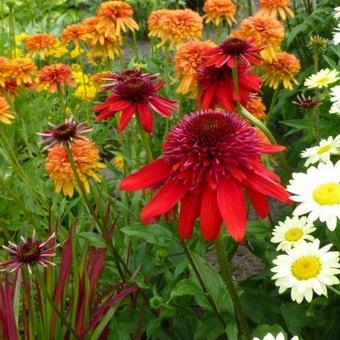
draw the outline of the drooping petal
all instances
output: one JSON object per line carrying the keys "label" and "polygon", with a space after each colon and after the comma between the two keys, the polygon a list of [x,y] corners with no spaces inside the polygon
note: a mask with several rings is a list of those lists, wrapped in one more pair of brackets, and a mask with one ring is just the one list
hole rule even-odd
{"label": "drooping petal", "polygon": [[266,218],[264,217],[268,216],[269,210],[269,205],[266,196],[248,187],[247,191],[250,199],[257,215],[261,218]]}
{"label": "drooping petal", "polygon": [[212,190],[207,183],[203,191],[200,209],[200,218],[201,232],[204,239],[208,241],[214,241],[217,237],[219,233],[222,219],[218,206],[217,201],[217,190]]}
{"label": "drooping petal", "polygon": [[137,104],[139,119],[140,117],[140,121],[143,128],[146,132],[150,133],[152,132],[153,124],[152,112],[151,111],[146,102],[141,102]]}
{"label": "drooping petal", "polygon": [[246,203],[244,195],[243,188],[239,183],[231,179],[224,178],[219,184],[217,194],[217,198],[218,206],[224,222],[228,231],[235,241],[239,242],[243,241],[245,233],[247,221],[247,214]]}
{"label": "drooping petal", "polygon": [[173,180],[169,180],[161,189],[156,195],[148,204],[144,206],[140,216],[142,223],[146,224],[151,222],[154,218],[165,213],[174,207],[177,203],[177,202],[181,200],[188,190],[188,185],[181,184],[177,183]]}
{"label": "drooping petal", "polygon": [[135,191],[147,188],[164,180],[170,175],[171,171],[171,167],[166,162],[164,158],[159,159],[155,160],[150,163],[146,165],[138,171],[126,177],[122,180],[120,185],[120,189],[126,191]]}
{"label": "drooping petal", "polygon": [[124,109],[124,111],[122,111],[121,116],[119,123],[118,128],[120,131],[123,131],[127,125],[131,120],[134,113],[136,109],[135,104],[130,104],[129,106]]}
{"label": "drooping petal", "polygon": [[261,148],[264,153],[275,153],[284,151],[287,148],[284,146],[278,145],[264,144],[260,146],[262,147]]}
{"label": "drooping petal", "polygon": [[201,195],[201,189],[198,193],[197,191],[187,193],[181,201],[181,206],[179,220],[178,231],[180,238],[185,239],[190,239],[193,231],[194,224],[196,219],[199,215],[200,211]]}

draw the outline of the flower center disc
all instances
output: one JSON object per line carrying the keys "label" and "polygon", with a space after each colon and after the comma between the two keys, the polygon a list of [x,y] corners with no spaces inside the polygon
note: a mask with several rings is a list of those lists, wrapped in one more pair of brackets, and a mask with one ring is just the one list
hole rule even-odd
{"label": "flower center disc", "polygon": [[318,155],[320,155],[330,150],[331,149],[331,145],[326,145],[324,146],[319,148],[317,152]]}
{"label": "flower center disc", "polygon": [[64,124],[58,127],[54,130],[54,134],[57,139],[62,141],[64,140],[68,140],[75,135],[76,131],[76,124],[68,123],[70,124]]}
{"label": "flower center disc", "polygon": [[291,269],[294,276],[299,280],[308,280],[308,279],[316,277],[319,273],[321,268],[321,264],[318,258],[314,256],[303,256],[294,261],[292,265]]}
{"label": "flower center disc", "polygon": [[29,262],[34,262],[39,259],[41,253],[38,242],[28,240],[28,241],[18,246],[17,253],[17,258],[18,258],[20,262],[31,263]]}
{"label": "flower center disc", "polygon": [[216,145],[218,143],[223,141],[229,132],[229,126],[228,121],[223,115],[216,113],[211,112],[210,114],[200,115],[193,118],[188,127],[189,132],[193,135],[195,139],[201,147],[207,147]]}
{"label": "flower center disc", "polygon": [[291,241],[291,242],[299,240],[302,236],[303,235],[303,231],[299,228],[295,227],[288,229],[284,236],[287,241]]}
{"label": "flower center disc", "polygon": [[316,202],[321,205],[335,205],[340,204],[340,183],[331,182],[330,183],[326,183],[319,186],[315,189],[313,193],[313,197]]}
{"label": "flower center disc", "polygon": [[243,40],[236,38],[230,38],[221,44],[221,47],[224,52],[228,54],[235,55],[239,55],[245,52],[248,48],[249,47],[247,42]]}

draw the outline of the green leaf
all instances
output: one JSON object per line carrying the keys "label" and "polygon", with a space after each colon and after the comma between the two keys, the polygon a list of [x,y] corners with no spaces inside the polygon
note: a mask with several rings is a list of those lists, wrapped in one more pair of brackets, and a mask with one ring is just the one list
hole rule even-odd
{"label": "green leaf", "polygon": [[170,301],[176,297],[187,295],[203,295],[202,291],[192,280],[188,279],[184,279],[178,283],[171,293],[171,295],[169,301]]}
{"label": "green leaf", "polygon": [[238,326],[236,322],[234,321],[232,321],[228,323],[226,328],[226,332],[229,340],[238,340]]}
{"label": "green leaf", "polygon": [[170,230],[161,225],[155,224],[149,225],[137,224],[133,224],[135,225],[128,226],[121,229],[122,232],[127,235],[141,238],[150,243],[160,246],[165,246],[165,247],[177,242],[177,240],[171,232]]}
{"label": "green leaf", "polygon": [[82,232],[78,234],[78,237],[80,237],[90,241],[92,245],[93,245],[97,248],[106,248],[106,245],[104,241],[99,234],[93,233],[95,232]]}
{"label": "green leaf", "polygon": [[[201,319],[200,320],[199,324],[195,333],[194,339],[197,340],[215,340],[219,338],[225,331],[223,328],[223,325],[219,321],[214,314],[209,314],[208,316]],[[235,340],[231,338],[230,338],[230,340]]]}
{"label": "green leaf", "polygon": [[[220,275],[216,269],[211,266],[208,262],[198,255],[192,252],[191,252],[193,259],[195,263],[198,268],[199,273],[207,287],[212,297],[220,311],[224,311],[228,313],[233,320],[234,317],[234,309],[233,304],[228,291]],[[207,307],[211,310],[210,305],[206,306],[206,298],[202,301],[199,296],[195,296],[198,303],[204,303],[203,307]],[[190,268],[191,272],[191,276],[197,286],[200,285],[193,270]]]}

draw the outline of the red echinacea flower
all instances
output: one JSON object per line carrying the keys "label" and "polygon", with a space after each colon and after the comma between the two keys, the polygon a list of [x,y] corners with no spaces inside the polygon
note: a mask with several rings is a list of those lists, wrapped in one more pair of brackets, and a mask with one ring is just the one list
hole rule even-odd
{"label": "red echinacea flower", "polygon": [[249,99],[249,94],[254,93],[258,93],[262,85],[262,79],[256,75],[251,74],[246,66],[240,64],[237,70],[238,74],[239,97],[238,99],[233,84],[232,73],[232,69],[226,65],[223,66],[218,68],[215,66],[203,67],[199,73],[199,79],[200,93],[199,98],[203,110],[210,109],[214,109],[218,105],[228,111],[234,111],[236,102],[239,100],[243,106],[246,106]]}
{"label": "red echinacea flower", "polygon": [[229,38],[218,46],[207,50],[202,55],[206,58],[205,65],[208,66],[214,66],[219,68],[225,65],[231,68],[236,67],[237,63],[244,64],[248,67],[252,65],[256,65],[260,64],[262,59],[260,56],[260,51],[263,49],[255,47],[253,41],[249,40],[245,40],[237,38]]}
{"label": "red echinacea flower", "polygon": [[222,220],[230,234],[238,243],[244,239],[247,222],[247,205],[245,195],[248,196],[260,218],[266,217],[269,212],[267,197],[272,197],[284,203],[290,203],[289,194],[280,184],[280,178],[263,165],[261,160],[262,154],[282,151],[284,147],[265,144],[259,138],[254,128],[247,122],[234,113],[208,110],[189,114],[176,124],[170,132],[163,147],[163,156],[145,166],[137,172],[125,178],[121,183],[121,189],[127,191],[135,191],[147,188],[160,188],[155,196],[143,209],[141,213],[141,222],[149,223],[174,208],[180,202],[179,224],[178,231],[181,239],[189,239],[192,235],[195,219],[200,218],[201,232],[205,240],[212,241],[218,237]]}
{"label": "red echinacea flower", "polygon": [[121,111],[121,117],[118,126],[119,130],[123,131],[132,118],[133,114],[137,114],[143,128],[146,132],[151,133],[153,128],[153,124],[152,111],[155,111],[162,116],[169,117],[172,111],[177,109],[175,101],[167,99],[157,95],[157,92],[164,86],[164,81],[160,80],[157,84],[157,78],[153,75],[134,74],[130,73],[128,77],[121,77],[112,83],[112,94],[108,96],[105,102],[94,107],[93,112],[100,112],[96,117],[97,121],[105,120]]}

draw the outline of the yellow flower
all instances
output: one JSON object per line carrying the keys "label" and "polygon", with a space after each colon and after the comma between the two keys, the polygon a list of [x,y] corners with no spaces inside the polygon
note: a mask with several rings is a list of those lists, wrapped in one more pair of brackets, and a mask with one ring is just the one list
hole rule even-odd
{"label": "yellow flower", "polygon": [[265,82],[272,88],[277,89],[281,82],[285,88],[291,90],[293,89],[293,83],[297,84],[295,77],[300,70],[300,63],[298,59],[293,55],[286,52],[279,52],[276,58],[269,61],[264,59],[263,64],[264,74],[263,78]]}
{"label": "yellow flower", "polygon": [[124,168],[124,160],[122,156],[118,155],[114,157],[113,162],[115,167],[120,170]]}
{"label": "yellow flower", "polygon": [[12,124],[12,120],[15,118],[13,114],[10,111],[9,106],[5,98],[1,96],[0,97],[0,122],[6,124]]}
{"label": "yellow flower", "polygon": [[89,82],[85,84],[85,85],[81,83],[79,85],[76,89],[74,93],[74,95],[75,97],[80,99],[86,101],[92,100],[96,96],[97,92],[97,89],[92,82]]}
{"label": "yellow flower", "polygon": [[203,10],[206,14],[203,17],[207,23],[212,22],[217,26],[219,25],[223,16],[231,27],[233,23],[236,23],[235,17],[236,11],[236,7],[234,3],[230,0],[207,0],[204,5]]}
{"label": "yellow flower", "polygon": [[24,32],[21,33],[15,36],[15,41],[16,45],[18,45],[25,41],[25,39],[29,36]]}
{"label": "yellow flower", "polygon": [[176,71],[176,79],[180,81],[179,85],[176,92],[184,95],[190,92],[193,95],[197,94],[198,84],[197,78],[199,69],[203,64],[202,52],[203,52],[210,48],[217,47],[214,43],[210,41],[189,41],[179,47],[175,55],[174,60],[175,67]]}
{"label": "yellow flower", "polygon": [[321,70],[317,73],[312,75],[305,80],[304,85],[309,88],[320,88],[327,87],[331,84],[339,80],[340,79],[340,75],[338,71],[336,70],[331,70],[327,68]]}
{"label": "yellow flower", "polygon": [[89,76],[84,73],[81,68],[78,64],[73,64],[72,67],[72,77],[74,81],[78,84],[86,84],[90,82],[90,80]]}
{"label": "yellow flower", "polygon": [[[52,147],[48,150],[47,161],[45,165],[45,168],[49,176],[53,181],[55,185],[55,189],[57,193],[63,191],[63,194],[72,197],[74,193],[74,188],[79,192],[78,185],[74,173],[70,164],[65,146],[59,144]],[[95,181],[99,182],[101,178],[97,171],[100,169],[105,167],[105,165],[99,161],[99,151],[92,141],[79,139],[74,142],[71,147],[73,155],[80,179],[82,182],[87,193],[90,192],[89,178],[93,178]]]}
{"label": "yellow flower", "polygon": [[286,20],[288,16],[289,17],[293,18],[294,14],[290,8],[289,9],[289,4],[290,0],[260,0],[260,8],[256,15],[264,17],[271,17],[275,18],[279,17],[283,20]]}
{"label": "yellow flower", "polygon": [[58,39],[52,49],[50,49],[47,53],[47,55],[56,58],[60,58],[69,52],[66,46],[59,40]]}

